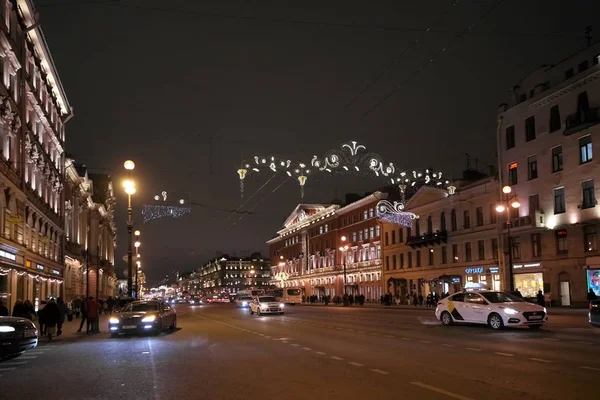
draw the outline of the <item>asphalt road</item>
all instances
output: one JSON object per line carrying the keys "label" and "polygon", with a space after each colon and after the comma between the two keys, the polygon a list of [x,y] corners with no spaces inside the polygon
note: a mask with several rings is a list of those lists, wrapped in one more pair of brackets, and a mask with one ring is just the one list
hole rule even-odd
{"label": "asphalt road", "polygon": [[442,326],[434,319],[432,310],[398,310],[309,306],[289,307],[283,316],[256,316],[227,304],[196,307],[177,305],[179,330],[157,336],[109,338],[106,333],[88,337],[73,334],[60,341],[46,343],[20,357],[0,363],[0,399],[212,399],[387,399],[586,399],[595,398],[600,366],[600,329],[589,328],[583,313],[551,316],[551,322],[541,330],[513,329],[497,332],[478,326]]}

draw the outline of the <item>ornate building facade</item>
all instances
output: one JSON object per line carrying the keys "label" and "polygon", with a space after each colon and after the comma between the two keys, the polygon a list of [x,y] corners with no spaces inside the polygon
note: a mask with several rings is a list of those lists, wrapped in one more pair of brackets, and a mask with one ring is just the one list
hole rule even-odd
{"label": "ornate building facade", "polygon": [[61,295],[63,290],[64,208],[63,204],[65,124],[73,114],[67,99],[40,26],[34,18],[35,10],[32,1],[26,0],[0,1],[0,184],[2,188],[0,195],[0,294],[11,307],[17,299],[39,301],[48,297]]}
{"label": "ornate building facade", "polygon": [[186,279],[185,287],[187,288],[190,294],[221,295],[234,295],[240,290],[253,288],[268,289],[271,278],[268,259],[263,259],[261,253],[254,253],[248,257],[240,257],[224,255],[216,258],[206,263],[200,268],[189,275]]}

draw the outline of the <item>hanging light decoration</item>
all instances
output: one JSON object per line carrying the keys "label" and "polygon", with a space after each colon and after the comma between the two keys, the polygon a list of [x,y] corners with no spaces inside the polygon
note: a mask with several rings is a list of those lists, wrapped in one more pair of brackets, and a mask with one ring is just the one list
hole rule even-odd
{"label": "hanging light decoration", "polygon": [[304,186],[306,182],[307,178],[305,175],[301,175],[297,177],[300,185],[301,195],[302,200],[304,196]]}
{"label": "hanging light decoration", "polygon": [[247,173],[247,170],[243,168],[239,168],[237,172],[239,176],[240,180],[240,194],[243,199],[244,189],[244,180]]}

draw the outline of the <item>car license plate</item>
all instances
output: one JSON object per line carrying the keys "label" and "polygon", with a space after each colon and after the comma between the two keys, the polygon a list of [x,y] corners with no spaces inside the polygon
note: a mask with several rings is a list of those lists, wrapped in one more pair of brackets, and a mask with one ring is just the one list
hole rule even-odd
{"label": "car license plate", "polygon": [[135,325],[127,325],[122,327],[124,329],[135,329],[138,327]]}
{"label": "car license plate", "polygon": [[534,316],[530,316],[530,320],[540,320],[544,317],[540,315],[532,315]]}

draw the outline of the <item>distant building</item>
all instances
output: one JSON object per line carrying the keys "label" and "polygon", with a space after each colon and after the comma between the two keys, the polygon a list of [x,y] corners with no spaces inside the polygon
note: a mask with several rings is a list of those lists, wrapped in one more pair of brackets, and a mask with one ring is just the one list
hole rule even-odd
{"label": "distant building", "polygon": [[522,292],[533,293],[539,290],[550,293],[555,304],[566,306],[586,304],[586,294],[591,287],[600,295],[600,277],[600,256],[598,248],[598,225],[600,214],[597,198],[600,172],[598,159],[593,152],[600,142],[600,41],[575,54],[553,66],[545,66],[532,73],[512,89],[512,100],[507,104],[501,105],[499,112],[498,137],[499,165],[502,185],[509,185],[522,206],[511,217],[511,234],[513,266],[516,287]]}
{"label": "distant building", "polygon": [[[364,295],[367,300],[378,300],[382,294],[381,275],[381,224],[376,215],[375,208],[379,200],[387,198],[387,193],[376,192],[365,196],[348,195],[345,206],[334,204],[299,204],[285,221],[282,229],[277,232],[277,236],[269,241],[271,268],[273,278],[271,283],[279,286],[300,288],[303,296],[316,296],[320,298],[326,295],[333,297],[346,294]],[[346,273],[344,278],[344,265]]]}
{"label": "distant building", "polygon": [[223,255],[205,263],[202,267],[190,274],[189,281],[185,286],[188,290],[190,294],[196,294],[215,295],[222,294],[231,295],[236,294],[239,290],[253,288],[269,288],[269,282],[271,278],[269,265],[269,261],[263,258],[260,253],[254,253],[248,257],[239,257]]}

